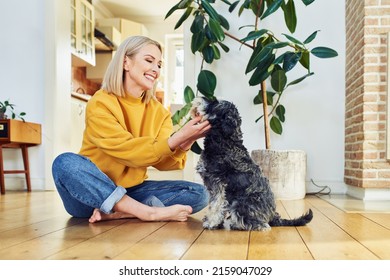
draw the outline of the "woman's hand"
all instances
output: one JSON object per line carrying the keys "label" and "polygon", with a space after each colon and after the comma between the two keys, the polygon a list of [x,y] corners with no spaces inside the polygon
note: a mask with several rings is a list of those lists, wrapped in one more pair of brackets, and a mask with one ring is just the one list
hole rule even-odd
{"label": "woman's hand", "polygon": [[179,147],[184,150],[188,150],[197,139],[204,137],[211,127],[211,126],[207,120],[200,123],[202,116],[197,116],[184,125],[182,128],[168,139],[168,144],[172,151]]}

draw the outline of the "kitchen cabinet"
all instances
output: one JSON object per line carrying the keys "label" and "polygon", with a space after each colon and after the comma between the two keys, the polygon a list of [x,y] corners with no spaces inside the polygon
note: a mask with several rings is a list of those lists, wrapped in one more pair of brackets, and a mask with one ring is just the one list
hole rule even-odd
{"label": "kitchen cabinet", "polygon": [[119,18],[105,18],[103,19],[98,19],[96,23],[96,26],[100,27],[105,26],[111,26],[115,28],[120,32],[121,36],[121,42],[123,42],[127,37],[135,35],[141,35],[148,36],[148,32],[145,26],[144,25],[130,20]]}
{"label": "kitchen cabinet", "polygon": [[[143,24],[120,18],[105,18],[101,19],[96,19],[96,28],[103,32],[108,38],[118,46],[129,36],[140,35],[148,36],[147,30]],[[116,51],[101,51],[97,50],[96,55],[96,66],[87,66],[87,79],[96,82],[101,83],[109,63],[113,57]]]}
{"label": "kitchen cabinet", "polygon": [[[110,51],[104,50],[104,46],[97,40],[95,40],[96,58],[96,62],[95,66],[87,66],[86,73],[86,78],[94,82],[101,83],[109,63],[112,59],[116,51]],[[121,42],[121,35],[119,31],[115,27],[111,26],[100,26],[96,27],[107,36],[108,39],[118,47]]]}
{"label": "kitchen cabinet", "polygon": [[71,99],[71,121],[72,125],[71,136],[71,151],[77,153],[78,153],[81,147],[82,143],[83,135],[85,127],[85,115],[86,107],[87,103],[90,98],[90,95],[76,93],[74,92]]}
{"label": "kitchen cabinet", "polygon": [[95,65],[95,58],[94,29],[95,25],[94,12],[94,8],[88,1],[84,0],[71,0],[71,44],[72,62],[72,66],[80,67],[90,65]]}

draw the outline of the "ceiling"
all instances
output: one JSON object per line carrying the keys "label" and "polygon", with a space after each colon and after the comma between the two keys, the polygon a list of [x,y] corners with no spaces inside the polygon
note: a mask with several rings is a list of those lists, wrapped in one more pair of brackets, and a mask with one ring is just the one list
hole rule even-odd
{"label": "ceiling", "polygon": [[146,17],[150,18],[155,17],[160,17],[164,18],[169,9],[179,2],[179,0],[99,0],[99,2],[112,13],[114,17],[129,18],[139,18]]}

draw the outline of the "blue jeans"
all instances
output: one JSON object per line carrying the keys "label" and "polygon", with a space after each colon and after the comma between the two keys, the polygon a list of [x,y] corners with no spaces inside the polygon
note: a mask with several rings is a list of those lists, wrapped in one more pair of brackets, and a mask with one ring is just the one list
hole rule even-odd
{"label": "blue jeans", "polygon": [[205,187],[199,184],[180,180],[152,181],[145,181],[139,185],[129,188],[118,186],[90,160],[86,157],[73,153],[65,153],[58,156],[54,161],[52,167],[52,172],[55,184],[67,212],[74,217],[86,218],[91,216],[95,207],[107,214],[112,213],[114,205],[125,195],[127,195],[138,201],[148,205],[160,207],[169,206],[176,204],[188,205],[192,207],[194,214],[207,206],[209,197]]}

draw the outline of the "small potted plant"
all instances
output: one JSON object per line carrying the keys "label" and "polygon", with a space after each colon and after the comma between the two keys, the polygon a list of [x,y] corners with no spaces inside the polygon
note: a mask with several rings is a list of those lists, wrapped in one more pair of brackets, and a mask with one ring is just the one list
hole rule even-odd
{"label": "small potted plant", "polygon": [[12,119],[19,118],[24,122],[25,122],[24,117],[27,114],[24,112],[16,113],[14,110],[15,104],[10,103],[9,100],[4,100],[6,101],[0,101],[0,119],[7,119],[8,117],[6,114],[8,110],[11,114],[11,117]]}

